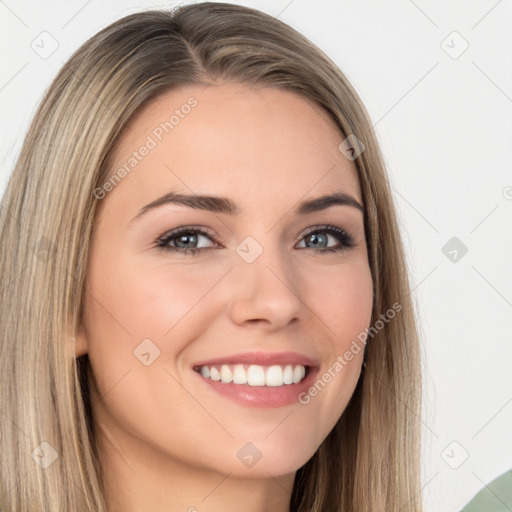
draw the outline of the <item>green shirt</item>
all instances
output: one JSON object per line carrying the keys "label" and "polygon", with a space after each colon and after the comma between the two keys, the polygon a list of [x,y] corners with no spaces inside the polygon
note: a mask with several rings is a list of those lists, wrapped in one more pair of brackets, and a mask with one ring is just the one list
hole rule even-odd
{"label": "green shirt", "polygon": [[476,494],[470,502],[463,508],[461,512],[512,512],[512,470],[509,470],[491,482]]}

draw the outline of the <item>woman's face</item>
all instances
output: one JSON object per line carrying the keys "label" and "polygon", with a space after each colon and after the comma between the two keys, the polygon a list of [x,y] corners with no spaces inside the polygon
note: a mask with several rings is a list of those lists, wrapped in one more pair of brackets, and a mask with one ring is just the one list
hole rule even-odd
{"label": "woman's face", "polygon": [[[242,476],[262,477],[292,473],[309,460],[343,413],[360,376],[363,351],[353,345],[370,322],[372,307],[372,281],[368,261],[362,210],[348,200],[304,207],[303,203],[328,195],[343,194],[361,205],[362,201],[355,165],[337,149],[344,138],[321,108],[288,91],[223,83],[202,88],[190,87],[164,94],[145,107],[130,124],[113,154],[112,172],[116,177],[95,192],[99,201],[88,265],[83,323],[78,334],[77,355],[88,352],[92,371],[92,396],[94,420],[100,439],[131,466],[141,459],[150,468],[177,467],[181,464]],[[178,202],[158,199],[170,193],[186,196]]]}

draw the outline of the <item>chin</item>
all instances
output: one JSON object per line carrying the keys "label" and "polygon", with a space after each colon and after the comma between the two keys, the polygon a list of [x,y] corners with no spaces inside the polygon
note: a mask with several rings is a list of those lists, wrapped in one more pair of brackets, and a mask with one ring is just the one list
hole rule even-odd
{"label": "chin", "polygon": [[263,439],[251,441],[241,441],[231,442],[231,448],[226,447],[225,454],[217,465],[220,472],[228,474],[232,477],[245,478],[263,478],[276,477],[294,473],[306,463],[315,453],[317,446],[309,446],[311,439],[294,442],[284,441],[277,435],[275,439]]}

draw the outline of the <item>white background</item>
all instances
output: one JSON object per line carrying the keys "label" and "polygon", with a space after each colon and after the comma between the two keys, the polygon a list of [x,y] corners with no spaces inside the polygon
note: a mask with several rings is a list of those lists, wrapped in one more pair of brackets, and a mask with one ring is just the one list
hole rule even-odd
{"label": "white background", "polygon": [[[512,467],[512,350],[510,322],[512,310],[512,6],[511,0],[453,1],[326,1],[286,0],[233,2],[261,9],[294,26],[332,57],[354,85],[370,113],[386,159],[408,253],[414,297],[421,325],[425,363],[425,394],[423,427],[423,476],[425,512],[458,512],[483,485]],[[94,33],[120,17],[148,7],[173,7],[173,3],[86,0],[34,2],[6,0],[0,2],[1,63],[0,68],[0,191],[2,195],[29,122],[46,87],[72,52]],[[30,45],[40,44],[43,30],[58,42],[58,49],[46,59],[41,58]],[[453,236],[457,237],[469,250],[454,263],[441,250]],[[466,43],[469,47],[459,56]]]}

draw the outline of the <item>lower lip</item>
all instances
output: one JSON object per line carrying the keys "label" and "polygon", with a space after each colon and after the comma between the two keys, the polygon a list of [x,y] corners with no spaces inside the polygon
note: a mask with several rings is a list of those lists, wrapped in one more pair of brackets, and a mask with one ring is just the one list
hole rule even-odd
{"label": "lower lip", "polygon": [[194,371],[203,382],[211,387],[215,392],[232,400],[239,404],[250,407],[271,408],[281,407],[291,405],[299,402],[298,398],[300,394],[305,392],[311,386],[318,371],[318,368],[311,368],[308,374],[300,383],[271,387],[273,386],[250,386],[247,384],[241,384],[225,383],[202,377],[200,373]]}

